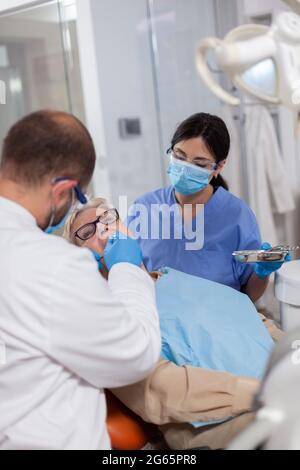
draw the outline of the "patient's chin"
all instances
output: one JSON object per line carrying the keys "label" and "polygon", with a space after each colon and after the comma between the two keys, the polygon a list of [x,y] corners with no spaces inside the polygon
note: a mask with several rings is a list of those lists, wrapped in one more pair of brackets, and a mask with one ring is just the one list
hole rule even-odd
{"label": "patient's chin", "polygon": [[102,257],[103,257],[105,248],[107,244],[107,239],[106,241],[102,240],[99,240],[96,236],[89,240],[84,244],[84,247],[89,249],[95,252],[101,256]]}

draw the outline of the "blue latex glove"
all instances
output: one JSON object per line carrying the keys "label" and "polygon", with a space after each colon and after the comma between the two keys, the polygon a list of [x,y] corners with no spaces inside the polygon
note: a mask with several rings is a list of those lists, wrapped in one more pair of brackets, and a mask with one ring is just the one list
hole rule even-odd
{"label": "blue latex glove", "polygon": [[91,250],[94,256],[94,257],[98,264],[98,268],[100,271],[103,267],[103,265],[101,261],[101,256],[95,251]]}
{"label": "blue latex glove", "polygon": [[140,267],[142,263],[142,255],[141,250],[137,241],[125,235],[120,232],[115,232],[110,238],[108,242],[107,246],[104,252],[104,258],[106,266],[110,270],[115,264],[124,263],[129,263]]}
{"label": "blue latex glove", "polygon": [[[275,262],[256,263],[255,266],[254,271],[257,276],[261,279],[268,277],[273,273],[280,269],[285,262],[291,261],[292,257],[288,254],[283,262],[279,262],[273,261]],[[270,249],[272,246],[268,243],[263,243],[261,247],[261,249],[266,251]]]}

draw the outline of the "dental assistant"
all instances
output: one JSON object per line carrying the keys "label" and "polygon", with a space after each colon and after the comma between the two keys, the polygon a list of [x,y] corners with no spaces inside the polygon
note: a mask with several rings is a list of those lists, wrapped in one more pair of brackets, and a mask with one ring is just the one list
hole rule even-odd
{"label": "dental assistant", "polygon": [[0,341],[2,355],[0,357],[0,450],[98,450],[111,448],[106,425],[106,403],[104,389],[118,387],[137,382],[147,376],[157,364],[161,348],[161,343],[155,297],[154,285],[148,274],[141,269],[142,259],[138,243],[130,238],[113,238],[103,257],[109,272],[107,281],[99,276],[98,266],[90,250],[73,246],[60,237],[48,234],[51,228],[58,226],[76,200],[83,204],[87,202],[85,195],[95,167],[95,149],[87,129],[74,117],[61,112],[41,111],[25,117],[13,126],[4,141],[0,170]]}
{"label": "dental assistant", "polygon": [[[237,250],[245,250],[260,249],[262,245],[259,228],[254,214],[244,202],[231,194],[221,174],[230,150],[230,138],[226,125],[219,117],[204,113],[199,113],[190,117],[180,124],[173,137],[168,155],[170,159],[168,173],[171,185],[140,197],[130,209],[127,222],[129,230],[135,233],[142,250],[144,263],[149,271],[155,271],[165,266],[223,284],[244,292],[255,302],[262,296],[267,286],[269,275],[281,267],[282,263],[272,263],[252,265],[237,263],[231,254]],[[181,216],[185,225],[194,223],[201,210],[204,210],[204,242],[202,248],[195,250],[187,250],[187,240],[184,235],[181,239],[176,238],[171,226],[170,238],[152,236],[151,226],[157,223],[157,219],[165,217],[163,211],[154,220],[152,208],[161,205],[178,206],[181,210]],[[192,220],[185,220],[184,209],[189,204],[192,208]],[[141,208],[146,208],[147,216]],[[175,222],[170,216],[171,225]],[[264,250],[270,245],[263,245]]]}

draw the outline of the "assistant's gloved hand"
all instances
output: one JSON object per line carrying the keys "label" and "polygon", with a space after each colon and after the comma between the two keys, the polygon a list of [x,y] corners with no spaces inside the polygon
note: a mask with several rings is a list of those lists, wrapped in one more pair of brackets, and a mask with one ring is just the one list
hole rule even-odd
{"label": "assistant's gloved hand", "polygon": [[124,263],[129,263],[135,265],[139,267],[142,265],[142,255],[141,250],[137,241],[124,234],[120,232],[115,232],[110,238],[108,242],[107,246],[104,252],[104,260],[106,265],[109,271],[115,264]]}
{"label": "assistant's gloved hand", "polygon": [[[276,261],[272,262],[256,263],[255,266],[254,271],[257,276],[261,279],[268,277],[273,273],[280,269],[285,262],[291,261],[292,257],[288,254],[283,262],[278,262]],[[268,243],[263,243],[261,247],[261,249],[266,251],[273,247]]]}

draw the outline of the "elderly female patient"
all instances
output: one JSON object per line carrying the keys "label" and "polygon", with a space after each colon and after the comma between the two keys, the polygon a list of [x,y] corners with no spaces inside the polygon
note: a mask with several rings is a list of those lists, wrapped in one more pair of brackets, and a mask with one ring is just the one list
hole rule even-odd
{"label": "elderly female patient", "polygon": [[[236,434],[242,430],[252,419],[251,404],[273,344],[271,337],[276,340],[280,336],[280,332],[273,323],[263,317],[259,318],[254,306],[247,296],[227,287],[166,268],[160,273],[150,273],[156,280],[157,301],[160,317],[162,337],[162,357],[153,373],[142,382],[113,391],[116,396],[129,408],[146,421],[158,425],[170,447],[174,449],[186,449],[199,447],[224,448]],[[65,227],[64,237],[79,247],[84,247],[93,250],[99,262],[100,274],[107,277],[108,273],[101,259],[109,238],[117,229],[127,235],[127,229],[120,221],[117,211],[102,199],[96,199],[70,216]]]}

